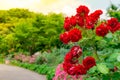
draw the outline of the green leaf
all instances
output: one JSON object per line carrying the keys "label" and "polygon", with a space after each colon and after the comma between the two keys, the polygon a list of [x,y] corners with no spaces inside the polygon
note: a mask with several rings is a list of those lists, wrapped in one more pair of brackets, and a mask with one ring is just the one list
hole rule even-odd
{"label": "green leaf", "polygon": [[111,69],[115,68],[114,67],[114,63],[110,62],[106,63],[107,67]]}
{"label": "green leaf", "polygon": [[96,77],[90,77],[88,78],[84,79],[86,80],[98,80],[98,78]]}
{"label": "green leaf", "polygon": [[102,80],[110,80],[110,76],[108,75],[102,75]]}
{"label": "green leaf", "polygon": [[96,73],[94,72],[98,69],[97,68],[95,65],[94,67],[90,68],[88,72],[90,74]]}
{"label": "green leaf", "polygon": [[99,71],[104,74],[108,74],[109,72],[109,68],[105,65],[107,64],[99,63],[101,64],[97,64],[97,67],[98,71]]}
{"label": "green leaf", "polygon": [[109,61],[116,61],[118,56],[120,55],[119,53],[115,53],[111,54],[108,60]]}
{"label": "green leaf", "polygon": [[120,62],[120,55],[117,56],[117,61]]}
{"label": "green leaf", "polygon": [[99,36],[95,36],[95,40],[97,40],[98,41],[103,39],[103,38]]}
{"label": "green leaf", "polygon": [[112,33],[108,33],[106,36],[106,38],[111,39],[113,38]]}
{"label": "green leaf", "polygon": [[112,80],[120,80],[120,73],[118,72],[114,72],[114,74],[112,76]]}

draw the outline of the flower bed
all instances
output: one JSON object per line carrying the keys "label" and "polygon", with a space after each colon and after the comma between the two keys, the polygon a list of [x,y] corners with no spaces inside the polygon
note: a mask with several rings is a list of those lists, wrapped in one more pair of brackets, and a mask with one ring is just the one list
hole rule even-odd
{"label": "flower bed", "polygon": [[[54,78],[52,79],[55,80],[68,80],[72,78],[75,80],[120,80],[120,52],[118,53],[114,53],[112,56],[112,53],[107,54],[104,58],[103,54],[104,55],[103,53],[98,53],[100,52],[99,45],[100,41],[105,40],[103,41],[108,41],[110,42],[109,38],[111,37],[109,36],[114,36],[114,33],[118,32],[120,29],[120,22],[118,22],[117,18],[113,18],[113,17],[107,20],[100,21],[99,19],[101,14],[103,13],[102,10],[97,10],[92,13],[89,14],[90,11],[89,8],[83,5],[80,5],[76,10],[76,15],[70,17],[66,17],[64,23],[64,28],[65,32],[61,34],[60,35],[60,40],[65,44],[72,44],[73,42],[73,47],[71,47],[70,51],[66,53],[65,58],[64,56],[64,61],[60,64],[56,70],[56,73]],[[85,54],[83,51],[83,50],[86,46],[87,47],[91,50],[92,53],[90,54]],[[87,41],[82,45],[84,46],[80,46],[79,42],[83,40],[87,39],[89,41]],[[103,43],[102,45],[104,45]],[[88,44],[90,45],[87,45]]]}

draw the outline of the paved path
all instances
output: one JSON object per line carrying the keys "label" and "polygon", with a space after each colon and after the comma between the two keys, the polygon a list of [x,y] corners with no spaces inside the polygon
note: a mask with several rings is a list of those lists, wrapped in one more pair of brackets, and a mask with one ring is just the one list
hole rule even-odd
{"label": "paved path", "polygon": [[31,71],[21,68],[13,66],[2,64],[0,64],[0,80],[47,80],[45,76],[37,74],[37,73]]}

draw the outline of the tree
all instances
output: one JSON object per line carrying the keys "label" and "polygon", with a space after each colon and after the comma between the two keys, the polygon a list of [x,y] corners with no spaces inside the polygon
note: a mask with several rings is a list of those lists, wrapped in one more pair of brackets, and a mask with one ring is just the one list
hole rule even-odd
{"label": "tree", "polygon": [[11,17],[24,18],[29,18],[33,17],[32,13],[33,14],[35,13],[31,12],[27,9],[21,9],[17,8],[13,8],[7,11],[10,16]]}
{"label": "tree", "polygon": [[9,17],[9,13],[8,15],[7,11],[4,10],[0,10],[0,23],[6,23],[10,18]]}

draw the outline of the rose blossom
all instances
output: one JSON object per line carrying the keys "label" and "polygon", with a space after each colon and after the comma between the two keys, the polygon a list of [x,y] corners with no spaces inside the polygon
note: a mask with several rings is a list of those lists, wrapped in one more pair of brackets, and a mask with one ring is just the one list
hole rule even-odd
{"label": "rose blossom", "polygon": [[88,70],[92,67],[96,65],[95,59],[93,57],[89,56],[87,56],[84,60],[83,58],[83,62],[82,62],[86,69]]}
{"label": "rose blossom", "polygon": [[67,32],[68,31],[72,28],[70,21],[70,18],[68,17],[66,17],[64,21],[64,28]]}
{"label": "rose blossom", "polygon": [[91,17],[92,22],[94,22],[95,23],[99,18],[102,13],[103,13],[102,10],[97,10],[95,11],[88,16]]}
{"label": "rose blossom", "polygon": [[81,56],[82,54],[82,48],[81,50],[80,46],[73,46],[70,51],[71,51],[72,55],[77,58]]}
{"label": "rose blossom", "polygon": [[103,37],[108,33],[108,29],[104,23],[100,24],[96,29],[96,33],[98,36],[102,36]]}
{"label": "rose blossom", "polygon": [[120,24],[117,19],[118,18],[112,18],[108,20],[107,21],[107,28],[113,33],[116,31],[120,29],[120,27],[117,25]]}
{"label": "rose blossom", "polygon": [[82,37],[81,32],[79,29],[75,28],[73,29],[69,32],[70,36],[70,38],[71,42],[75,42],[79,41]]}
{"label": "rose blossom", "polygon": [[63,64],[63,68],[65,72],[69,73],[69,69],[73,66],[73,64],[65,62]]}
{"label": "rose blossom", "polygon": [[70,42],[70,37],[68,32],[64,32],[66,33],[60,34],[60,39],[64,44],[68,44],[69,40]]}
{"label": "rose blossom", "polygon": [[76,26],[77,20],[76,16],[71,16],[70,21],[71,26]]}
{"label": "rose blossom", "polygon": [[76,75],[77,76],[86,74],[87,71],[86,70],[84,66],[80,64],[78,65],[72,66],[69,70],[69,74],[72,75]]}
{"label": "rose blossom", "polygon": [[82,5],[80,6],[76,9],[78,15],[79,13],[80,15],[81,16],[87,16],[90,10],[88,9],[89,8],[83,5]]}

